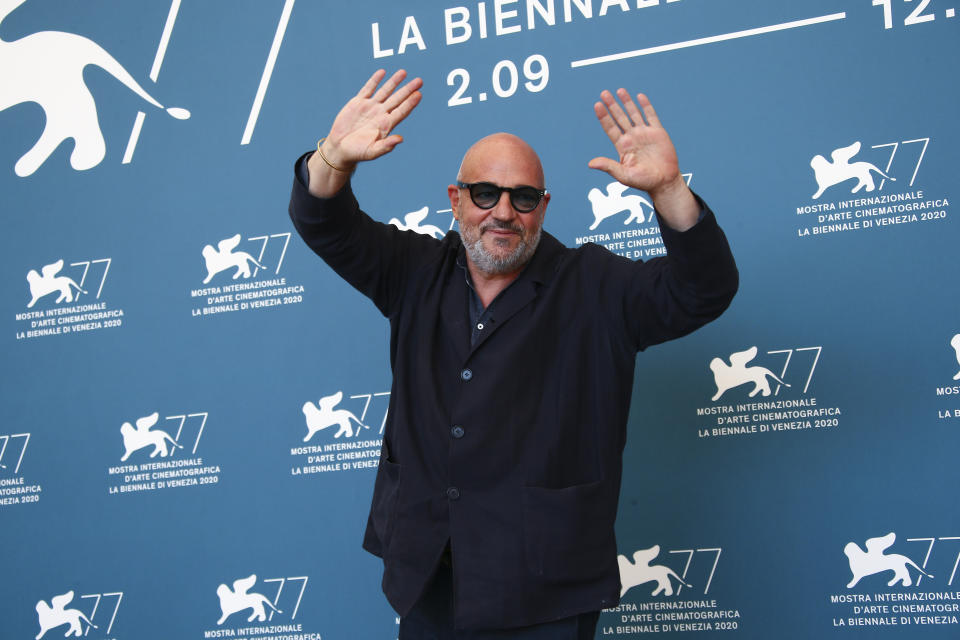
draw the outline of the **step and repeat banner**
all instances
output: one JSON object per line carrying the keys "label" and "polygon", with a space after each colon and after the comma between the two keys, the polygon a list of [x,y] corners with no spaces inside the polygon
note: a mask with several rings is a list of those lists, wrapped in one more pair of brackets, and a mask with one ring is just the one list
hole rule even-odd
{"label": "step and repeat banner", "polygon": [[360,549],[390,398],[387,323],[369,302],[340,281],[298,238],[286,214],[294,160],[324,135],[340,107],[378,67],[424,77],[423,103],[399,129],[406,139],[391,155],[359,168],[353,184],[363,207],[382,221],[440,238],[455,226],[445,193],[466,147],[485,134],[505,130],[523,136],[541,153],[552,198],[544,227],[570,247],[593,242],[636,260],[665,254],[649,198],[587,168],[589,158],[614,153],[591,108],[603,88],[647,92],[677,146],[685,178],[714,208],[741,268],[741,290],[726,315],[687,338],[639,354],[618,523],[622,603],[602,613],[596,637],[955,638],[960,634],[960,463],[960,211],[957,59],[960,55],[960,2],[953,0],[431,0],[351,3],[328,0],[4,1],[0,3],[0,284],[4,418],[0,426],[0,633],[4,639],[83,637],[92,640],[318,640],[396,638],[398,619],[380,594],[381,563]]}

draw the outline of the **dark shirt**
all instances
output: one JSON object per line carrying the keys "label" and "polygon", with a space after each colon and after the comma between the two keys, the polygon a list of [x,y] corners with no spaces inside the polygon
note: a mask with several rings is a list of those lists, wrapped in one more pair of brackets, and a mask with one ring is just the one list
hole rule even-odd
{"label": "dark shirt", "polygon": [[302,237],[337,273],[370,299],[390,323],[391,399],[364,547],[384,560],[383,592],[402,616],[415,604],[448,544],[453,562],[456,625],[460,628],[505,628],[527,625],[613,606],[618,602],[620,586],[614,530],[636,353],[651,345],[689,333],[719,315],[730,304],[738,283],[737,271],[724,236],[709,209],[694,227],[682,233],[660,225],[668,256],[636,263],[592,244],[569,250],[546,231],[530,263],[489,309],[483,331],[469,321],[471,289],[464,276],[465,252],[458,233],[450,232],[440,240],[377,222],[361,212],[349,186],[330,199],[316,199],[295,179],[290,206],[291,219]]}

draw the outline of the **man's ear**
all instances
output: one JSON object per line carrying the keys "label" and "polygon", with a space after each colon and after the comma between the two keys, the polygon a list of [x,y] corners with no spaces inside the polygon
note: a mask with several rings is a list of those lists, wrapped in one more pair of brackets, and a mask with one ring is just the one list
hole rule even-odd
{"label": "man's ear", "polygon": [[454,218],[460,220],[459,208],[460,202],[460,189],[455,185],[448,185],[448,196],[453,214]]}

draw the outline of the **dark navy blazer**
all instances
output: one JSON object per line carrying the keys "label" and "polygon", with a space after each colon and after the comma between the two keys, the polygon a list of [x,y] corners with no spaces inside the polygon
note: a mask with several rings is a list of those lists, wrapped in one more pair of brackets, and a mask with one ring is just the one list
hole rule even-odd
{"label": "dark navy blazer", "polygon": [[454,568],[455,622],[458,628],[505,628],[527,625],[617,605],[620,587],[614,529],[636,352],[651,345],[686,334],[718,316],[729,304],[738,286],[738,274],[726,240],[709,209],[695,226],[682,234],[660,224],[669,256],[636,263],[591,243],[571,250],[546,233],[528,266],[499,299],[482,335],[471,348],[468,306],[470,292],[457,258],[465,252],[458,234],[451,231],[441,240],[374,221],[361,211],[349,186],[331,199],[316,199],[295,179],[289,213],[301,237],[344,279],[370,299],[390,322],[393,383],[381,457],[363,547],[384,560],[383,589],[390,603],[403,616],[417,601],[449,541]]}

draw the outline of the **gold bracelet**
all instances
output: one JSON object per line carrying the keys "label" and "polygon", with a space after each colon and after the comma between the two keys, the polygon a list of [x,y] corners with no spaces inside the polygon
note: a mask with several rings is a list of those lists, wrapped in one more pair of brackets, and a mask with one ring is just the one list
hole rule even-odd
{"label": "gold bracelet", "polygon": [[321,150],[321,146],[326,137],[324,137],[317,141],[317,151],[325,163],[331,168],[337,171],[345,173],[350,173],[348,170],[338,167],[331,163],[324,155]]}

